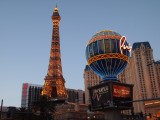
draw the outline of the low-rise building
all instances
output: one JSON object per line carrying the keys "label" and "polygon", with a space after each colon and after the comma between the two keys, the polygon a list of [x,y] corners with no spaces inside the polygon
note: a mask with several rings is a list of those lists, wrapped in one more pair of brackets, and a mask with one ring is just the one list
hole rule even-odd
{"label": "low-rise building", "polygon": [[[33,104],[33,102],[37,101],[40,98],[43,86],[41,85],[27,83],[23,83],[22,88],[21,106],[21,107],[29,109],[31,109],[31,108]],[[67,88],[67,91],[68,97],[66,101],[69,102],[83,104],[85,104],[85,94],[83,90],[77,89],[79,90]]]}

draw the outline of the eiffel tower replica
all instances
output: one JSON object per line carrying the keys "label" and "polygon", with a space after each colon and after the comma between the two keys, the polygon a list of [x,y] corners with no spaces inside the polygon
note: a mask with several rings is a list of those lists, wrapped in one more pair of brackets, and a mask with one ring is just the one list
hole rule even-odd
{"label": "eiffel tower replica", "polygon": [[50,59],[49,61],[48,72],[44,79],[45,81],[44,86],[42,91],[42,95],[46,95],[48,97],[53,101],[65,101],[67,98],[67,92],[65,86],[65,80],[63,76],[62,69],[60,48],[60,44],[59,27],[61,18],[59,14],[57,4],[56,7],[55,6],[53,14],[51,18],[52,18],[53,25],[52,38],[51,44]]}

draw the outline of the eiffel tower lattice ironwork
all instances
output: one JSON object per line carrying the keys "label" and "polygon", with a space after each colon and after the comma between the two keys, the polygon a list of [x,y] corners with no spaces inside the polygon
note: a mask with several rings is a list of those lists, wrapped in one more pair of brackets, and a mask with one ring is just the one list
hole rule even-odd
{"label": "eiffel tower lattice ironwork", "polygon": [[48,72],[44,80],[45,80],[44,86],[42,91],[42,95],[46,95],[52,99],[55,100],[63,100],[67,99],[67,92],[65,86],[65,79],[63,77],[62,69],[60,47],[60,41],[59,30],[59,26],[61,18],[59,14],[57,6],[54,9],[54,11],[52,17],[53,26],[52,39],[51,46],[50,57],[48,69]]}

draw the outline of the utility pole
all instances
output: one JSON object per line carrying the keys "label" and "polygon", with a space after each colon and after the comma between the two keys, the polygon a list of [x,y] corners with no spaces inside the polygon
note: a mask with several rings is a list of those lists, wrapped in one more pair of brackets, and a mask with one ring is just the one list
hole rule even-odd
{"label": "utility pole", "polygon": [[2,112],[3,102],[3,98],[1,101],[1,107],[0,111],[1,109],[0,116],[0,120],[2,119]]}

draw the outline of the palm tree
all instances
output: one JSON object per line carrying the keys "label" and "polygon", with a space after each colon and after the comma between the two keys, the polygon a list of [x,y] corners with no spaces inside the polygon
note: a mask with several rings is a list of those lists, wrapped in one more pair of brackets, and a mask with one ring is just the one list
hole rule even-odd
{"label": "palm tree", "polygon": [[46,95],[42,95],[39,99],[39,100],[34,102],[33,105],[32,110],[36,115],[41,116],[39,117],[43,120],[47,120],[48,118],[49,116],[50,118],[50,113],[53,113],[55,109],[55,105],[51,100],[50,102],[50,97],[49,99]]}

